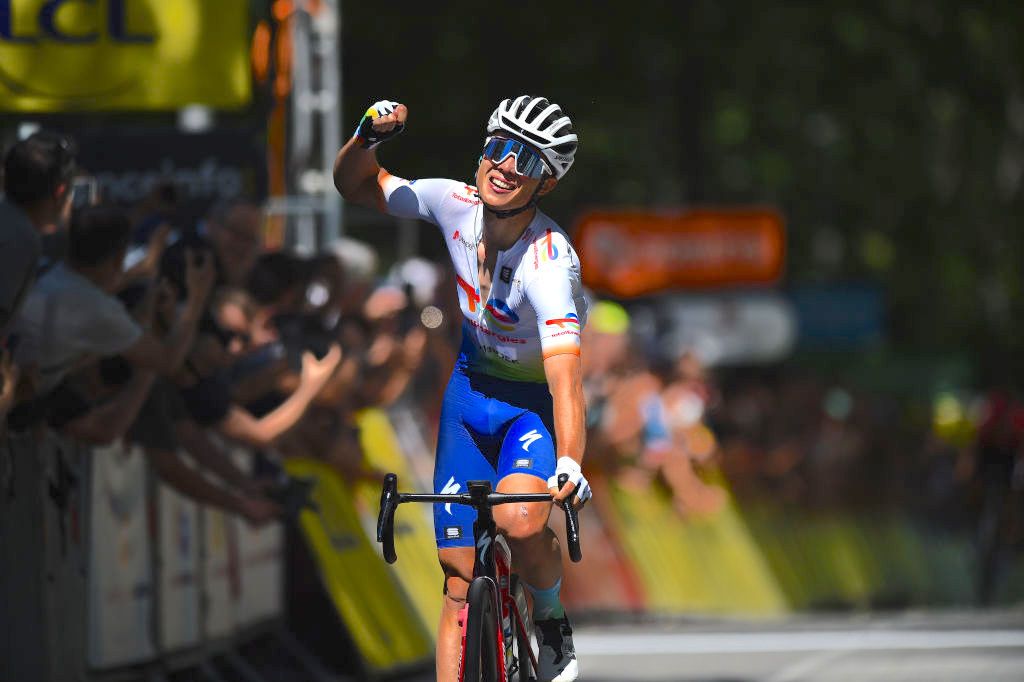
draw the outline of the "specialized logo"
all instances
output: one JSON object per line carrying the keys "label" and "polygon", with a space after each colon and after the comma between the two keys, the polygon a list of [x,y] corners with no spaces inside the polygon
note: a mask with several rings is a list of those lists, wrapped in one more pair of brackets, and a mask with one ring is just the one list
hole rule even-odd
{"label": "specialized logo", "polygon": [[[460,489],[460,484],[456,482],[453,475],[446,484],[439,494],[443,495],[450,494],[457,494]],[[451,509],[451,503],[445,503],[445,511],[450,515],[452,514]]]}
{"label": "specialized logo", "polygon": [[487,535],[483,535],[477,543],[477,547],[480,549],[479,556],[479,560],[481,564],[486,564],[486,556],[492,542],[492,538]]}
{"label": "specialized logo", "polygon": [[495,326],[505,331],[513,331],[516,324],[520,321],[518,315],[508,307],[506,303],[499,299],[491,299],[486,305],[486,314],[489,321]]}
{"label": "specialized logo", "polygon": [[481,297],[478,289],[474,287],[460,276],[456,275],[458,285],[466,294],[469,310],[471,312],[476,312],[477,305],[481,302]]}
{"label": "specialized logo", "polygon": [[546,325],[559,327],[561,329],[566,329],[579,331],[580,327],[579,323],[579,319],[576,313],[570,312],[563,318],[558,318],[546,320]]}
{"label": "specialized logo", "polygon": [[539,434],[535,428],[519,438],[519,442],[523,443],[522,448],[523,450],[528,452],[531,444],[538,440],[543,439],[543,435]]}

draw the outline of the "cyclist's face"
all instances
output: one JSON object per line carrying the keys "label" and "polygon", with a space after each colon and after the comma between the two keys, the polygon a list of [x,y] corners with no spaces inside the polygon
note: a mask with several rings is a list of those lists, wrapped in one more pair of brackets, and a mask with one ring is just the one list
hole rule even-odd
{"label": "cyclist's face", "polygon": [[499,165],[487,159],[481,159],[476,176],[476,184],[480,197],[487,206],[500,210],[514,209],[525,204],[533,195],[540,183],[544,181],[545,185],[540,191],[540,195],[544,195],[553,189],[557,181],[551,177],[544,180],[527,178],[516,174],[515,169],[516,159],[512,156],[508,156]]}

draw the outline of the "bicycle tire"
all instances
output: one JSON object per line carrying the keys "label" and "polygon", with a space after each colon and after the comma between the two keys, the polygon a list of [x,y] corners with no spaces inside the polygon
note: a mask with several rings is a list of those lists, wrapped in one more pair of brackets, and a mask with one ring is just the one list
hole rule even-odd
{"label": "bicycle tire", "polygon": [[[516,672],[508,675],[509,682],[531,682],[538,679],[532,675],[533,670],[530,655],[531,643],[528,636],[524,634],[525,627],[521,629],[517,617],[513,615],[512,627],[513,631],[514,653]],[[510,581],[510,591],[517,602],[523,604],[527,603],[523,593],[523,588],[517,576],[513,574]],[[524,618],[529,618],[528,611],[521,614]]]}
{"label": "bicycle tire", "polygon": [[463,652],[464,662],[463,682],[498,682],[497,615],[495,608],[494,583],[487,578],[479,577],[472,582],[467,595],[468,608],[467,615],[465,648]]}

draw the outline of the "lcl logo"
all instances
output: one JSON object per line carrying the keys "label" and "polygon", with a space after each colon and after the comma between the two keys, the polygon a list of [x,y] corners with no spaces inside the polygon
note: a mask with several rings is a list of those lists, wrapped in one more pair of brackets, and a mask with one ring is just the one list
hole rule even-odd
{"label": "lcl logo", "polygon": [[[30,33],[24,30],[26,23],[22,17],[15,23],[15,0],[0,0],[0,42],[27,45],[32,45],[48,40],[67,45],[85,45],[99,42],[104,32],[111,42],[126,44],[150,44],[156,40],[156,35],[147,33],[131,33],[127,24],[128,0],[108,0],[104,3],[99,0],[48,0],[41,5],[36,14],[37,31]],[[75,32],[58,26],[57,15],[63,6],[82,5],[97,8],[97,16],[106,7],[105,23],[99,15],[90,25],[77,26]],[[19,2],[22,11],[26,11],[26,2]],[[16,25],[22,28],[21,32],[15,32]]]}

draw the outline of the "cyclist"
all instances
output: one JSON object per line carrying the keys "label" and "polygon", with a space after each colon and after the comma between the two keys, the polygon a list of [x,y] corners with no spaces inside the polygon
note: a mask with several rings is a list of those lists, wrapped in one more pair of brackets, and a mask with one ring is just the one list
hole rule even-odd
{"label": "cyclist", "polygon": [[[368,109],[351,140],[339,151],[334,168],[335,185],[346,199],[400,217],[419,218],[439,225],[455,270],[464,338],[443,402],[434,478],[435,493],[466,492],[466,481],[489,479],[501,493],[553,492],[556,502],[582,505],[591,494],[581,470],[585,439],[584,402],[579,354],[581,328],[586,322],[587,305],[581,289],[579,261],[563,230],[536,207],[538,199],[552,191],[572,164],[578,141],[570,120],[558,106],[543,98],[526,95],[502,101],[491,115],[473,186],[445,179],[403,180],[380,168],[374,148],[403,131],[409,110],[397,102],[379,101]],[[571,628],[560,601],[561,549],[547,524],[552,504],[538,503],[495,508],[495,520],[510,543],[517,571],[532,594],[540,647],[540,679],[561,682],[579,679]],[[440,562],[445,573],[444,601],[437,646],[437,679],[443,682],[457,681],[460,640],[458,617],[473,576],[473,509],[459,505],[434,505],[434,523]],[[559,492],[555,483],[561,473],[569,474],[570,483]]]}

